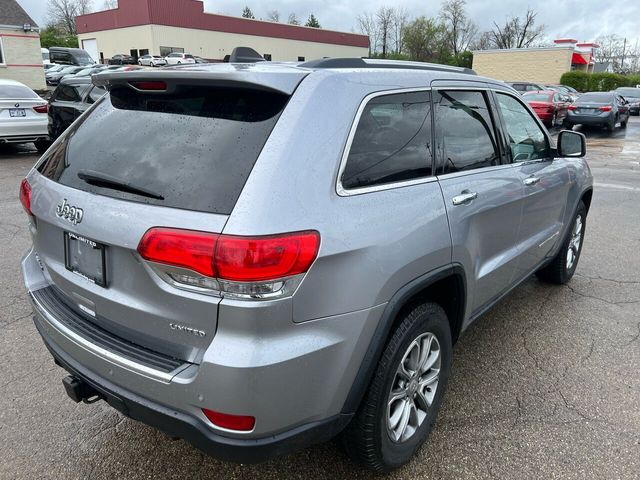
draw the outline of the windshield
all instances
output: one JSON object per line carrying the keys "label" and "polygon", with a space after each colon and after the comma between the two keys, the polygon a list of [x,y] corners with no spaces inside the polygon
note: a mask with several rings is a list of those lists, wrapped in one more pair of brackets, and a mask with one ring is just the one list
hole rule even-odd
{"label": "windshield", "polygon": [[632,97],[633,98],[640,98],[640,88],[617,88],[616,92],[626,98]]}
{"label": "windshield", "polygon": [[523,97],[526,101],[534,101],[547,102],[551,101],[551,95],[544,93],[527,93],[523,95]]}
{"label": "windshield", "polygon": [[611,93],[585,93],[578,99],[576,103],[606,103],[610,104],[613,100],[613,97]]}
{"label": "windshield", "polygon": [[[117,87],[97,102],[95,110],[69,129],[58,149],[54,149],[37,168],[42,174],[66,186],[121,199],[163,206],[216,213],[230,214],[249,174],[289,97],[279,93],[237,88],[181,86],[171,95],[136,92],[127,87]],[[151,197],[107,188],[99,182],[88,183],[77,175],[88,171],[134,185],[138,185],[155,194]]]}
{"label": "windshield", "polygon": [[0,99],[24,99],[39,98],[37,94],[33,91],[27,87],[22,85],[0,85]]}

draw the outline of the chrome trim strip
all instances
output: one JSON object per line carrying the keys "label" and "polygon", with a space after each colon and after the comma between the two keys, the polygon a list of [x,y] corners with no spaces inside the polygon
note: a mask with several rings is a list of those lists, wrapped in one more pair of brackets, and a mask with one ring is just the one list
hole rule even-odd
{"label": "chrome trim strip", "polygon": [[361,116],[365,107],[370,100],[377,97],[386,95],[419,92],[427,92],[432,91],[430,87],[401,88],[374,92],[366,96],[361,102],[359,106],[354,120],[350,129],[341,160],[336,181],[336,192],[339,196],[344,197],[386,190],[427,183],[438,181],[435,176],[423,177],[410,180],[353,189],[347,189],[342,185],[341,178],[346,167],[346,163],[358,125]]}
{"label": "chrome trim strip", "polygon": [[30,291],[29,296],[33,305],[37,312],[45,321],[59,333],[78,346],[108,362],[133,372],[166,384],[170,383],[173,377],[186,368],[189,364],[185,363],[171,372],[163,372],[140,364],[105,349],[88,341],[64,325],[51,315]]}

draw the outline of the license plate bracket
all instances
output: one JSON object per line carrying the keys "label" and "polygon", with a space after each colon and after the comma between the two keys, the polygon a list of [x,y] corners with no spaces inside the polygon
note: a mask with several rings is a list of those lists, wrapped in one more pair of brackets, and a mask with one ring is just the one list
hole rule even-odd
{"label": "license plate bracket", "polygon": [[23,108],[11,108],[10,110],[9,108],[9,113],[10,117],[16,118],[17,117],[26,117],[26,110]]}
{"label": "license plate bracket", "polygon": [[65,265],[66,269],[101,287],[107,287],[106,266],[106,247],[102,244],[70,232],[64,232],[64,241]]}

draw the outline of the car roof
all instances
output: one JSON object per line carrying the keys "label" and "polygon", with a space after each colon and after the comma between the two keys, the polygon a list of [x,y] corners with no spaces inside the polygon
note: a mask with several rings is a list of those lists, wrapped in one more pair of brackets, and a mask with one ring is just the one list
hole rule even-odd
{"label": "car roof", "polygon": [[74,76],[70,76],[72,77],[66,77],[61,80],[60,84],[66,84],[64,85],[71,84],[71,85],[78,84],[90,84],[91,82],[91,77],[89,76],[84,76],[80,77]]}
{"label": "car roof", "polygon": [[0,78],[0,85],[7,85],[18,86],[22,86],[26,87],[27,86],[22,83],[14,80]]}

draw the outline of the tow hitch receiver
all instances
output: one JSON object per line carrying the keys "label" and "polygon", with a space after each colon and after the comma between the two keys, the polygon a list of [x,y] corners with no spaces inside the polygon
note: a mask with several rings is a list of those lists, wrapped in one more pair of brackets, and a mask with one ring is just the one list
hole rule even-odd
{"label": "tow hitch receiver", "polygon": [[64,378],[62,381],[67,394],[71,399],[77,403],[81,401],[85,403],[93,403],[101,399],[101,397],[97,391],[79,378],[70,375]]}

